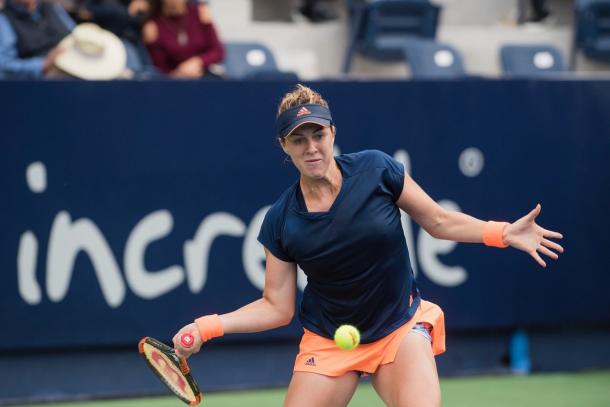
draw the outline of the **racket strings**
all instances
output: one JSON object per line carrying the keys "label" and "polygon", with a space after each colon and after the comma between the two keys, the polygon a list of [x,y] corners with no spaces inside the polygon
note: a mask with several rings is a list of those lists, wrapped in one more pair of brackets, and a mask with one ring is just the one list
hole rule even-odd
{"label": "racket strings", "polygon": [[147,363],[155,373],[170,390],[186,403],[192,405],[198,404],[201,399],[201,395],[195,382],[189,374],[189,369],[188,365],[184,359],[180,358],[175,354],[174,350],[166,345],[151,338],[145,338],[140,343],[140,352],[145,359]]}

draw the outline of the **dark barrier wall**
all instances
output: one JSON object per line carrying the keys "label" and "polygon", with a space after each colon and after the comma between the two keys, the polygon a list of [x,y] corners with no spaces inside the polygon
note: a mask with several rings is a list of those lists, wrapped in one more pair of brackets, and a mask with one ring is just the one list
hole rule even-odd
{"label": "dark barrier wall", "polygon": [[[274,141],[274,117],[277,103],[289,86],[277,83],[208,83],[171,82],[53,83],[1,83],[0,189],[0,269],[4,278],[0,290],[0,349],[132,344],[145,334],[168,340],[177,329],[200,314],[229,311],[261,296],[264,271],[262,248],[255,240],[265,210],[297,176]],[[461,81],[449,82],[313,83],[329,99],[338,128],[337,145],[342,153],[378,148],[404,162],[412,175],[429,194],[448,208],[460,209],[483,219],[514,220],[542,202],[541,225],[564,232],[566,253],[543,270],[525,253],[434,240],[405,216],[404,226],[423,296],[444,307],[448,329],[574,324],[603,325],[610,323],[610,261],[608,257],[610,188],[610,82]],[[294,337],[301,332],[296,319],[290,326],[256,335],[251,338]]]}

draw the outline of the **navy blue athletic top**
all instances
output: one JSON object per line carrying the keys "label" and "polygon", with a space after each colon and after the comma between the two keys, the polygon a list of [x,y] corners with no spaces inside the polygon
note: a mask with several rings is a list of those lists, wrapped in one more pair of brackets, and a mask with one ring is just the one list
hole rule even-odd
{"label": "navy blue athletic top", "polygon": [[[308,283],[304,292],[299,315],[300,321],[305,328],[327,338],[332,338],[337,327],[343,324],[352,324],[360,330],[362,343],[372,342],[385,336],[412,318],[419,304],[419,300],[410,265],[408,252],[401,224],[401,214],[395,203],[403,190],[404,172],[403,165],[383,152],[369,150],[335,157],[343,177],[340,191],[328,212],[308,212],[298,181],[283,193],[266,214],[258,239],[272,254],[283,261],[297,263],[307,275]],[[413,304],[409,304],[409,294],[414,296]]]}

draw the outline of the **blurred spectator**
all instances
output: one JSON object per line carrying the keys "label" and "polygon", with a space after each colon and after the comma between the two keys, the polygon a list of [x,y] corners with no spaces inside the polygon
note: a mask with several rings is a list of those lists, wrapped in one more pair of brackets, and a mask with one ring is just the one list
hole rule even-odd
{"label": "blurred spectator", "polygon": [[303,15],[313,23],[322,23],[326,21],[336,20],[338,17],[336,13],[332,10],[328,2],[321,0],[302,0],[302,4],[299,10],[300,10]]}
{"label": "blurred spectator", "polygon": [[531,0],[532,13],[531,20],[533,22],[540,22],[547,18],[551,14],[548,7],[547,0]]}
{"label": "blurred spectator", "polygon": [[154,64],[162,72],[175,78],[218,78],[218,76],[211,72],[210,67],[222,61],[224,57],[224,49],[219,40],[211,18],[209,7],[206,3],[190,3],[185,0],[151,0],[151,16],[148,22],[144,25],[143,32],[144,40]]}
{"label": "blurred spectator", "polygon": [[44,0],[6,0],[5,8],[0,13],[0,76],[13,79],[25,79],[42,78],[47,74],[61,51],[57,46],[60,41],[71,32],[75,24],[62,7],[53,2]]}
{"label": "blurred spectator", "polygon": [[517,19],[519,23],[528,23],[526,22],[538,23],[542,22],[549,17],[551,13],[548,4],[548,0],[519,0],[517,4]]}
{"label": "blurred spectator", "polygon": [[135,38],[139,37],[138,33],[144,21],[144,16],[148,9],[148,3],[142,0],[134,0],[133,5],[124,3],[118,0],[77,0],[74,4],[71,13],[78,22],[92,22],[112,32],[118,36],[131,39],[133,33],[136,33]]}
{"label": "blurred spectator", "polygon": [[141,34],[141,30],[144,23],[146,14],[149,12],[149,4],[147,0],[73,0],[71,4],[66,0],[62,0],[65,6],[77,22],[92,22],[113,33],[122,39],[128,41],[139,51],[141,59],[147,60],[148,56],[142,43]]}
{"label": "blurred spectator", "polygon": [[303,0],[300,8],[300,12],[312,22],[316,23],[334,20],[338,18],[337,14],[333,12],[327,2],[319,0]]}

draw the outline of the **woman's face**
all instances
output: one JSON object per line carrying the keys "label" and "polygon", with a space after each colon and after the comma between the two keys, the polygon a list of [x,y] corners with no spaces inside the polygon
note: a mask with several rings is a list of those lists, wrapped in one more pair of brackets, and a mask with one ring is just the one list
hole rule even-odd
{"label": "woman's face", "polygon": [[326,127],[316,124],[304,124],[293,131],[293,133],[280,141],[283,149],[290,157],[292,161],[302,175],[309,178],[318,179],[325,177],[333,160],[334,129],[330,127]]}
{"label": "woman's face", "polygon": [[181,12],[184,8],[186,6],[187,0],[162,0],[162,8],[164,13],[169,14],[174,14],[178,12]]}

